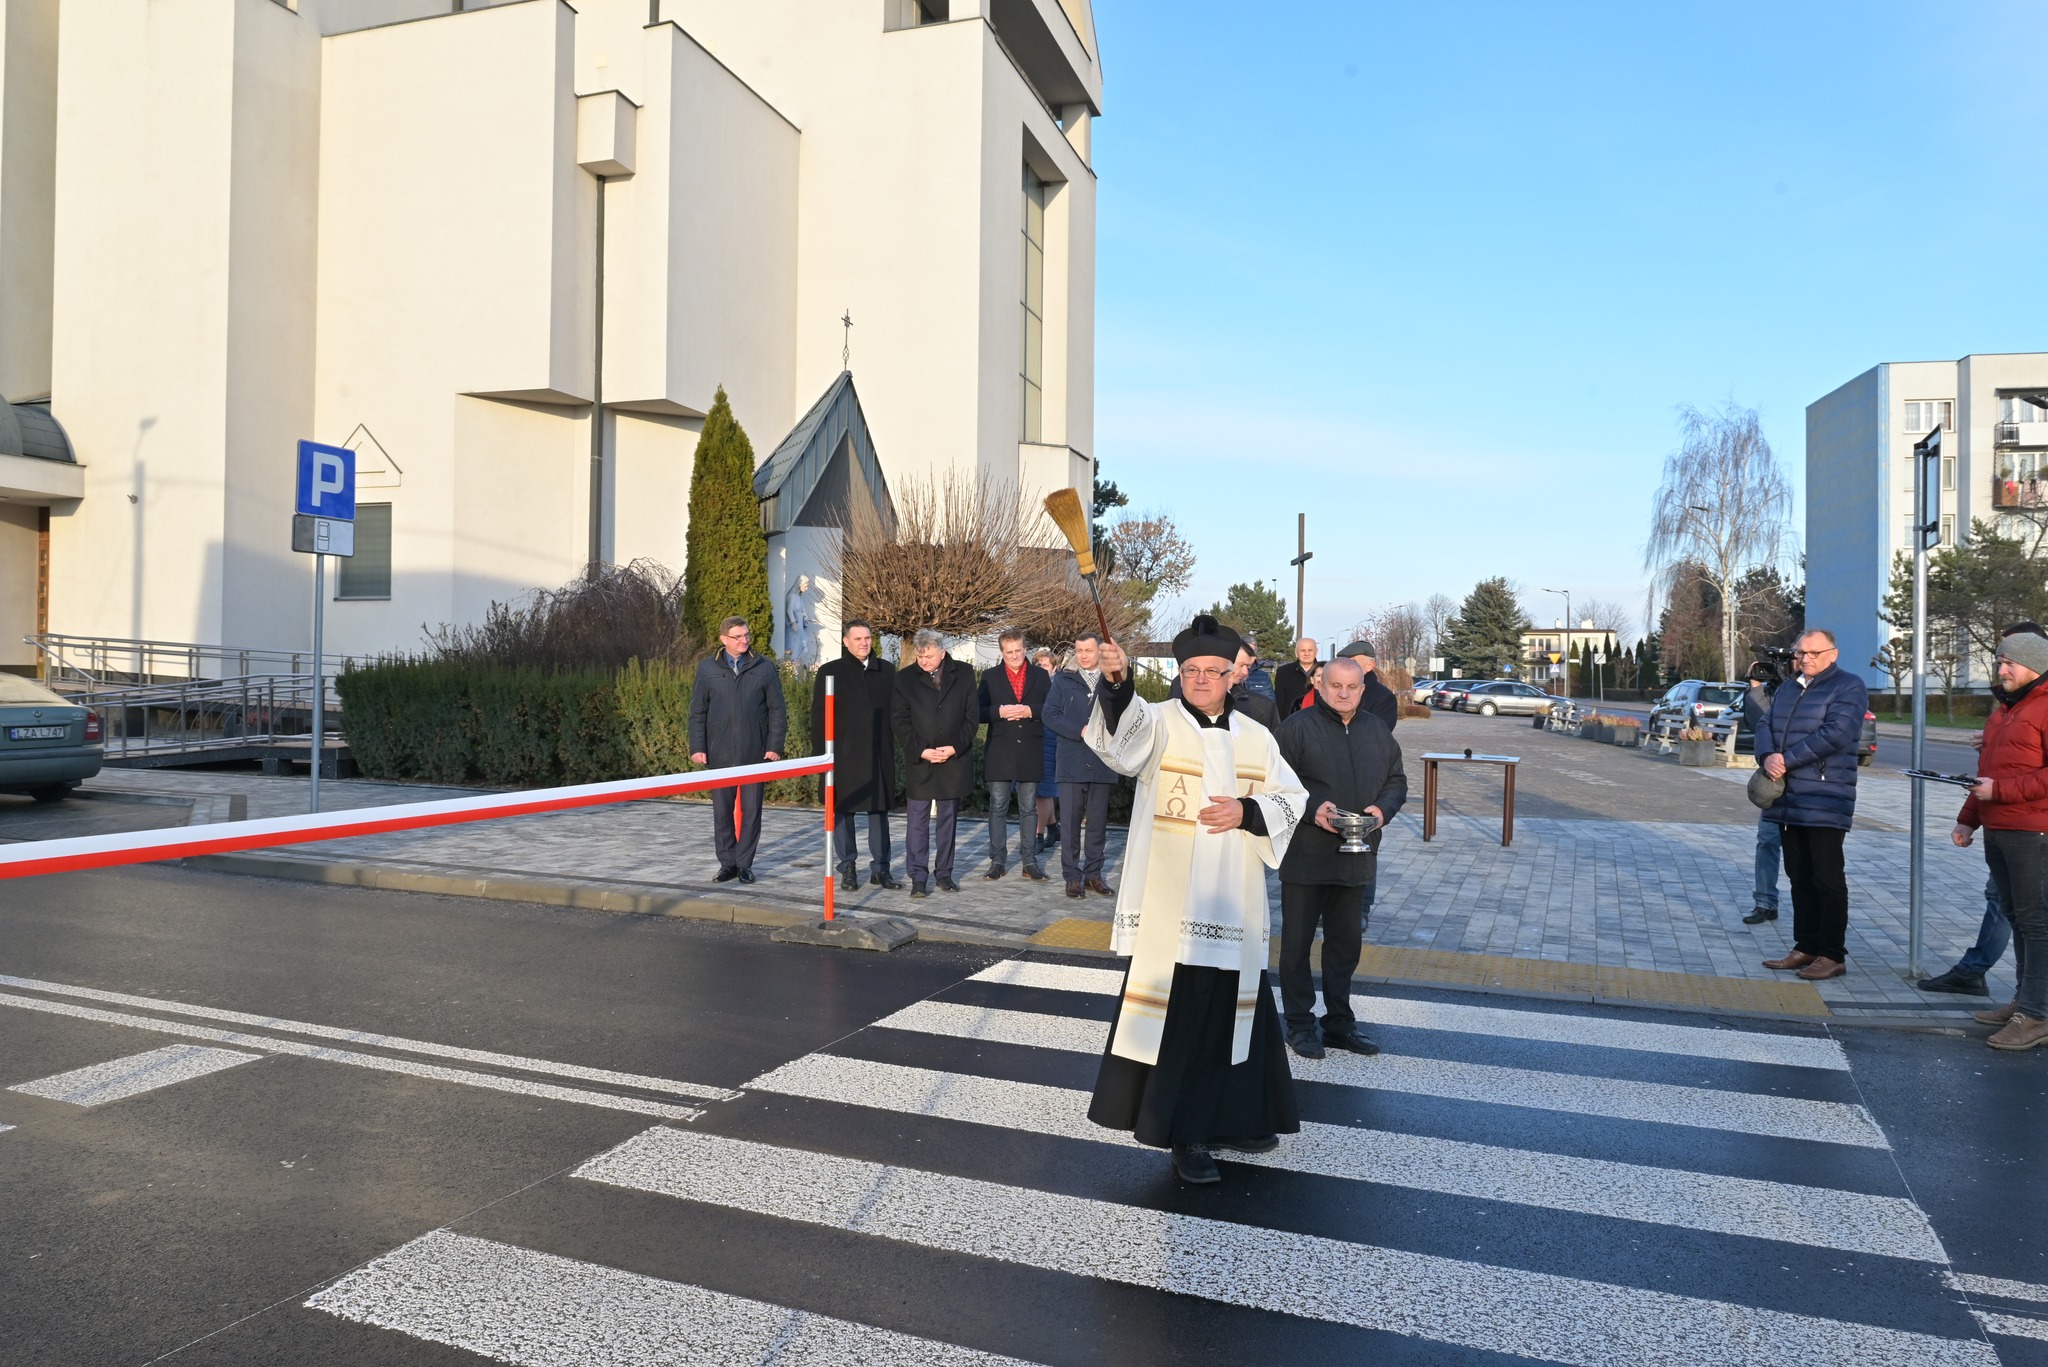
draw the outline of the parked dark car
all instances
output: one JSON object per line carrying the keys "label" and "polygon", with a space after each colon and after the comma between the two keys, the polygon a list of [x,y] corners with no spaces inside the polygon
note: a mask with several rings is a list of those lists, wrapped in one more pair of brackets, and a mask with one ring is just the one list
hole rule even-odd
{"label": "parked dark car", "polygon": [[1487,681],[1480,679],[1453,679],[1444,681],[1428,695],[1427,702],[1432,709],[1443,710],[1455,709],[1457,699],[1472,688]]}
{"label": "parked dark car", "polygon": [[1492,681],[1480,683],[1459,693],[1453,704],[1454,709],[1490,716],[1498,714],[1528,716],[1548,711],[1555,698],[1533,685],[1515,681]]}
{"label": "parked dark car", "polygon": [[1652,731],[1666,721],[1681,725],[1700,724],[1715,718],[1742,697],[1746,686],[1740,683],[1721,683],[1699,680],[1684,680],[1675,684],[1653,703],[1645,728]]}
{"label": "parked dark car", "polygon": [[99,773],[103,760],[101,723],[98,715],[29,679],[0,672],[0,792],[26,794],[41,802],[58,802],[83,781]]}

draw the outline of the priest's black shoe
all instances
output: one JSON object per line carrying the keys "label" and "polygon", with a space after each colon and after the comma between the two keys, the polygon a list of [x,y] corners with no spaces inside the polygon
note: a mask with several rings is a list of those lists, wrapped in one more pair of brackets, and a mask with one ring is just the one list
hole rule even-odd
{"label": "priest's black shoe", "polygon": [[1381,1052],[1379,1047],[1367,1038],[1354,1032],[1327,1032],[1323,1033],[1322,1042],[1328,1047],[1367,1056],[1377,1055]]}
{"label": "priest's black shoe", "polygon": [[936,881],[936,886],[939,890],[947,892],[958,892],[959,888],[956,882],[949,876],[940,876]]}
{"label": "priest's black shoe", "polygon": [[1172,1165],[1180,1179],[1191,1184],[1213,1184],[1221,1181],[1221,1174],[1207,1146],[1201,1144],[1173,1145],[1171,1152]]}
{"label": "priest's black shoe", "polygon": [[1260,1137],[1241,1139],[1220,1138],[1211,1140],[1209,1146],[1212,1150],[1221,1150],[1245,1154],[1262,1154],[1274,1151],[1279,1145],[1278,1135],[1267,1135]]}
{"label": "priest's black shoe", "polygon": [[715,883],[724,883],[738,877],[739,871],[736,867],[722,866],[714,879]]}
{"label": "priest's black shoe", "polygon": [[1312,1032],[1302,1032],[1289,1035],[1287,1042],[1290,1048],[1300,1057],[1312,1059],[1321,1059],[1326,1055],[1322,1041]]}
{"label": "priest's black shoe", "polygon": [[1929,992],[1988,997],[1989,991],[1983,977],[1964,974],[1953,968],[1941,975],[1920,980],[1915,984],[1919,990]]}
{"label": "priest's black shoe", "polygon": [[1778,920],[1778,912],[1774,909],[1766,908],[1759,906],[1741,920],[1744,924],[1753,925]]}

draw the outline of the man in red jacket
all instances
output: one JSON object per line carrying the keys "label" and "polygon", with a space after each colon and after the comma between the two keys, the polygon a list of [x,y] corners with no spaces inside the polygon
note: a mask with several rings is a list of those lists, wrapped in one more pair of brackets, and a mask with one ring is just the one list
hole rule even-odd
{"label": "man in red jacket", "polygon": [[2048,639],[2021,633],[2003,640],[1998,647],[1996,698],[2002,705],[1986,723],[1979,765],[1979,780],[1961,811],[1951,839],[1957,846],[1968,846],[1980,826],[1986,832],[1986,860],[2013,928],[2018,985],[2012,1003],[1975,1015],[1978,1021],[2002,1027],[1987,1041],[1994,1048],[2023,1051],[2048,1042],[2048,690],[2039,686],[2048,669]]}

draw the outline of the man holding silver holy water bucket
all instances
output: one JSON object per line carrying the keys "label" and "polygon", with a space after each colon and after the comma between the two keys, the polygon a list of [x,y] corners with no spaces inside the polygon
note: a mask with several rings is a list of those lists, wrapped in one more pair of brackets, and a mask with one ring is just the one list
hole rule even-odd
{"label": "man holding silver holy water bucket", "polygon": [[[1315,702],[1285,718],[1274,732],[1281,752],[1306,789],[1311,820],[1298,826],[1279,868],[1282,890],[1282,936],[1279,969],[1288,1046],[1303,1058],[1323,1058],[1326,1046],[1364,1054],[1378,1053],[1378,1047],[1358,1033],[1349,988],[1360,958],[1365,921],[1372,902],[1382,830],[1404,804],[1407,788],[1400,749],[1384,721],[1361,708],[1367,679],[1359,663],[1342,655],[1326,664]],[[1323,932],[1322,977],[1324,1012],[1318,1029],[1309,957],[1319,923]]]}

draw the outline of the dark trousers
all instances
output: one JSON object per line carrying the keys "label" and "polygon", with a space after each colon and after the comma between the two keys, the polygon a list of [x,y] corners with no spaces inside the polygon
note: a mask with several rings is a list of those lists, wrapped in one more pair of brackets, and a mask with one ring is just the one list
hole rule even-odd
{"label": "dark trousers", "polygon": [[2035,1020],[2048,1019],[2048,834],[2013,830],[1984,831],[1986,860],[2000,893],[2000,901],[2011,922],[2018,985],[2015,996],[2018,1012]]}
{"label": "dark trousers", "polygon": [[[1058,787],[1062,874],[1066,882],[1080,882],[1090,878],[1101,879],[1104,871],[1107,816],[1111,785],[1106,783],[1079,783],[1059,782]],[[1082,843],[1085,823],[1086,843]]]}
{"label": "dark trousers", "polygon": [[[885,873],[889,871],[892,853],[888,814],[884,811],[866,812],[871,873]],[[841,869],[852,869],[857,863],[856,822],[861,814],[835,811],[833,838],[836,862]]]}
{"label": "dark trousers", "polygon": [[[754,861],[759,841],[764,784],[747,784],[736,787],[722,787],[712,791],[712,805],[715,848],[720,868],[750,869]],[[739,833],[735,833],[734,810],[735,792],[738,796],[741,815]]]}
{"label": "dark trousers", "polygon": [[[912,798],[907,802],[906,817],[907,870],[913,885],[927,885],[933,876],[949,878],[953,875],[959,801],[955,800],[929,800]],[[931,850],[936,826],[936,851]],[[936,806],[936,817],[930,810]]]}
{"label": "dark trousers", "polygon": [[1782,829],[1782,851],[1794,909],[1794,948],[1821,958],[1845,961],[1848,903],[1844,854],[1845,831],[1837,828],[1785,824]]}
{"label": "dark trousers", "polygon": [[1373,894],[1372,888],[1282,882],[1282,939],[1278,968],[1288,1034],[1309,1033],[1315,1025],[1314,1004],[1315,988],[1310,969],[1311,949],[1319,923],[1324,937],[1321,962],[1324,1005],[1323,1028],[1330,1033],[1341,1035],[1355,1030],[1356,1020],[1350,1004],[1350,988],[1361,954],[1363,933]]}
{"label": "dark trousers", "polygon": [[[1985,890],[1986,910],[1976,942],[1959,960],[1952,971],[1963,976],[1983,977],[1996,966],[2012,942],[2013,931],[2001,901],[2002,896],[1995,876],[1988,876]],[[1987,842],[1987,863],[1989,858]]]}

